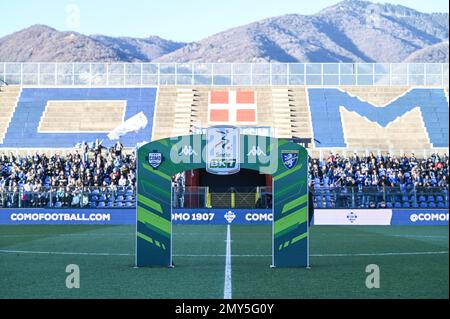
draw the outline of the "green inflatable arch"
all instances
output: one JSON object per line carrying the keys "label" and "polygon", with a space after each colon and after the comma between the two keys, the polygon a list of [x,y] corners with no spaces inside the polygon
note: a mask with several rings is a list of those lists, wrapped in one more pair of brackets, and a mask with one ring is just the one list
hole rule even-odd
{"label": "green inflatable arch", "polygon": [[286,139],[279,139],[263,136],[236,134],[235,161],[217,161],[208,157],[209,151],[215,147],[229,147],[225,138],[218,139],[205,134],[182,136],[157,140],[140,147],[137,153],[137,185],[136,266],[158,266],[169,267],[173,266],[172,253],[172,191],[172,176],[183,171],[206,168],[209,172],[217,167],[216,174],[224,174],[221,169],[234,172],[240,168],[254,170],[273,176],[273,224],[272,267],[309,267],[309,235],[307,167],[307,151],[302,147]]}

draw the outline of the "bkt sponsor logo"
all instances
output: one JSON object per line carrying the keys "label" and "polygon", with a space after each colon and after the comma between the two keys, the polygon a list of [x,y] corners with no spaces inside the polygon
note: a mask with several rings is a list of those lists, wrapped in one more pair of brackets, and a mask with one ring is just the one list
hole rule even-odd
{"label": "bkt sponsor logo", "polygon": [[410,219],[412,222],[423,221],[449,221],[449,214],[447,213],[424,213],[420,213],[418,214],[411,214]]}
{"label": "bkt sponsor logo", "polygon": [[211,159],[210,162],[210,167],[213,168],[235,168],[237,164],[237,163],[236,159],[223,160],[221,159]]}

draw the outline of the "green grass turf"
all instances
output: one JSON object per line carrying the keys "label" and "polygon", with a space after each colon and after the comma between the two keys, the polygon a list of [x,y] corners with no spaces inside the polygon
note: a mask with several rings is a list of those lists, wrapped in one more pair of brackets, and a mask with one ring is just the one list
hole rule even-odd
{"label": "green grass turf", "polygon": [[[158,268],[133,268],[135,239],[133,226],[41,226],[0,226],[0,298],[223,298],[224,276],[225,270],[226,226],[208,226],[174,225],[174,269]],[[448,298],[449,284],[448,227],[444,226],[312,226],[311,231],[311,269],[271,269],[271,226],[248,226],[232,225],[231,229],[232,249],[232,298]],[[66,274],[65,269],[67,264],[76,264],[80,267],[81,289],[66,289],[65,284]],[[367,289],[365,285],[366,274],[365,267],[369,264],[377,264],[380,268],[380,289]],[[109,253],[117,255],[80,255],[13,253],[3,251],[28,251],[80,253]],[[447,252],[440,254],[418,255],[399,255],[395,253],[432,252]],[[386,256],[375,255],[359,256],[354,254],[373,254],[378,253],[394,253]]]}

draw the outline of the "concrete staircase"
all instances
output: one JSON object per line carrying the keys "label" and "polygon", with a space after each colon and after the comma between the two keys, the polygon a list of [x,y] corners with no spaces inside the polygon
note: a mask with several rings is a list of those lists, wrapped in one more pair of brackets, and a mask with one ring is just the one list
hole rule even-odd
{"label": "concrete staircase", "polygon": [[198,90],[193,88],[169,87],[161,87],[159,90],[155,125],[154,129],[153,140],[174,136],[187,135],[191,133],[191,123],[197,115],[199,98]]}
{"label": "concrete staircase", "polygon": [[21,91],[21,86],[6,86],[1,88],[0,97],[0,145],[2,144],[11,120],[19,98]]}

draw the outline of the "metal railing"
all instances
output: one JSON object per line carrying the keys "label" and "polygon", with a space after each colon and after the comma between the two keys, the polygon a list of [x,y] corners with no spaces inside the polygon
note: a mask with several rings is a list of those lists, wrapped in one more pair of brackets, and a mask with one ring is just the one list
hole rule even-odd
{"label": "metal railing", "polygon": [[253,86],[264,85],[282,86],[287,85],[293,86],[300,85],[325,86],[348,85],[421,86],[448,86],[449,64],[445,63],[0,63],[0,79],[12,85],[53,86],[147,86],[174,85],[249,85]]}
{"label": "metal railing", "polygon": [[449,193],[447,188],[435,187],[415,187],[412,185],[409,187],[385,187],[381,186],[357,187],[341,187],[335,188],[325,187],[320,187],[310,188],[313,194],[314,204],[314,208],[327,208],[331,209],[348,208],[354,209],[359,208],[449,208]]}
{"label": "metal railing", "polygon": [[[449,209],[449,193],[448,188],[436,187],[411,187],[384,187],[380,186],[358,187],[314,187],[310,189],[313,195],[313,204],[315,208],[343,209],[370,208],[406,208],[431,209],[436,208]],[[15,191],[0,191],[0,208],[120,208],[124,207],[133,208],[136,204],[135,191],[126,196],[126,189],[116,189],[100,190],[96,188],[88,188],[81,190],[51,189],[39,192],[27,192],[23,190]],[[272,208],[272,191],[270,187],[264,187],[246,188],[238,187],[219,190],[212,190],[207,187],[186,187],[182,189],[172,188],[172,207],[180,208]],[[218,195],[219,201],[215,202],[211,197]],[[226,194],[226,203],[220,200]]]}
{"label": "metal railing", "polygon": [[12,191],[4,191],[0,190],[0,208],[101,208],[105,207],[112,208],[135,207],[135,191],[130,189],[122,188],[114,188],[103,189],[96,187],[86,187],[82,189],[50,188],[37,192],[33,191],[26,191],[23,189]]}
{"label": "metal railing", "polygon": [[194,187],[190,186],[180,188],[175,186],[172,190],[172,206],[175,208],[236,208],[240,209],[257,208],[272,208],[272,203],[271,199],[272,195],[271,187],[221,187],[212,189],[209,187]]}

